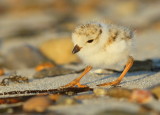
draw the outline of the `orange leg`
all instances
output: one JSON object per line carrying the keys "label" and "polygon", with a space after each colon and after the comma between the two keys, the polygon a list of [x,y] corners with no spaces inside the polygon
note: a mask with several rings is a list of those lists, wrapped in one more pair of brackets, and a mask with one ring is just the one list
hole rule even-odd
{"label": "orange leg", "polygon": [[114,85],[118,85],[124,77],[129,70],[132,66],[134,61],[133,57],[129,56],[129,58],[124,70],[123,71],[121,75],[114,81],[110,82],[97,85],[98,86],[105,86]]}
{"label": "orange leg", "polygon": [[87,87],[87,85],[81,85],[80,82],[81,78],[89,72],[92,68],[91,66],[87,66],[81,75],[77,78],[72,81],[68,84],[64,86],[62,86],[62,88],[71,87],[73,87],[77,85],[79,87]]}

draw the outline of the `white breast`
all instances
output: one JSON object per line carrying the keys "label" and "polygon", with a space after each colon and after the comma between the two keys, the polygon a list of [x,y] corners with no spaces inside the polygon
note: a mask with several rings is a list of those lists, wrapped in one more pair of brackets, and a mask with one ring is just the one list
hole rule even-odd
{"label": "white breast", "polygon": [[[85,64],[90,65],[94,67],[101,67],[101,68],[109,66],[117,63],[121,61],[126,61],[129,55],[129,52],[130,46],[129,42],[127,42],[123,40],[116,42],[112,44],[104,49],[95,50],[95,52],[90,53],[88,49],[88,51],[84,50],[80,51],[78,54],[81,59]],[[93,52],[93,47],[92,50]]]}

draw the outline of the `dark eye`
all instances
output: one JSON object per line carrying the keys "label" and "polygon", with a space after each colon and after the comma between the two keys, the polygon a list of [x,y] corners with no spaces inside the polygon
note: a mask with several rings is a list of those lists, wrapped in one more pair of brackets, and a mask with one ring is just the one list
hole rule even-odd
{"label": "dark eye", "polygon": [[88,39],[87,43],[92,43],[93,41],[93,39],[89,40]]}

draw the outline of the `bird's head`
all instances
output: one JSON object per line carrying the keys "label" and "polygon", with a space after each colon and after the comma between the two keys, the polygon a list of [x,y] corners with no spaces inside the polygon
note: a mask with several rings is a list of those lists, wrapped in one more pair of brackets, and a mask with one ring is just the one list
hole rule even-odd
{"label": "bird's head", "polygon": [[82,25],[81,25],[77,27],[74,31],[72,35],[72,40],[75,46],[74,47],[72,53],[74,53],[74,54],[78,52],[83,49],[90,48],[95,45],[96,45],[96,44],[99,40],[103,31],[102,29],[102,25],[97,23],[90,23]]}

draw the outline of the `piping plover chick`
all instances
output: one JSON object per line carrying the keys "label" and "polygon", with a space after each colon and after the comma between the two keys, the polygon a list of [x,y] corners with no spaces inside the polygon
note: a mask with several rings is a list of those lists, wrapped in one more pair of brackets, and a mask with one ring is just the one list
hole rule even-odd
{"label": "piping plover chick", "polygon": [[85,85],[81,85],[80,82],[81,78],[93,68],[91,67],[99,67],[101,68],[108,67],[111,65],[116,64],[119,62],[126,61],[126,65],[125,68],[120,76],[114,81],[97,85],[98,86],[118,85],[126,74],[133,64],[134,60],[132,56],[130,56],[132,46],[133,32],[127,28],[125,27],[109,24],[95,22],[91,22],[77,27],[72,34],[72,40],[75,46],[73,49],[72,53],[74,54],[76,53],[84,63],[88,65],[80,76],[68,84],[62,87],[75,87],[73,86],[85,87]]}

